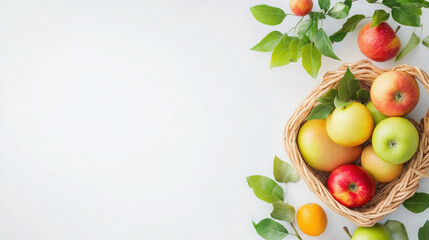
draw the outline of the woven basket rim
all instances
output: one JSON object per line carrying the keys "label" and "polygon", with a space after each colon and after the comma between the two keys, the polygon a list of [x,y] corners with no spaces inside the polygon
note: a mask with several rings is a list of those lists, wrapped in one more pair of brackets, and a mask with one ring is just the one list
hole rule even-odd
{"label": "woven basket rim", "polygon": [[337,213],[347,218],[359,226],[373,226],[375,223],[394,211],[408,198],[412,196],[418,188],[420,179],[429,176],[426,172],[429,170],[429,107],[425,116],[418,122],[413,121],[419,131],[420,137],[419,150],[409,162],[400,177],[396,180],[387,184],[377,184],[377,194],[383,194],[377,196],[371,206],[365,206],[361,208],[354,209],[350,209],[342,205],[334,199],[319,178],[324,174],[311,168],[304,162],[298,148],[296,141],[299,129],[316,103],[316,98],[321,96],[332,88],[337,86],[339,81],[343,76],[348,66],[361,85],[370,86],[375,77],[384,72],[394,70],[405,71],[420,81],[429,93],[429,77],[424,71],[417,67],[404,64],[398,65],[389,69],[382,69],[375,66],[368,60],[361,60],[354,63],[347,63],[343,64],[336,70],[330,71],[325,74],[321,83],[313,89],[306,99],[300,104],[289,119],[285,127],[283,140],[286,151],[292,163],[311,191],[328,206]]}

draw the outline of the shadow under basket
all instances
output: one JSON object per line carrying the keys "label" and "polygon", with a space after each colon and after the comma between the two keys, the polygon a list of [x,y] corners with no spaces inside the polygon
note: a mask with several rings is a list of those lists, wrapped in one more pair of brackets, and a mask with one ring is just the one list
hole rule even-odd
{"label": "shadow under basket", "polygon": [[425,116],[419,123],[415,121],[411,120],[417,128],[420,138],[419,147],[417,152],[412,159],[405,164],[403,171],[399,178],[389,183],[377,183],[374,197],[365,205],[359,208],[350,209],[342,205],[332,197],[327,188],[328,173],[315,170],[308,166],[303,159],[299,151],[297,144],[297,137],[299,129],[313,108],[317,103],[316,99],[322,96],[332,88],[336,88],[346,71],[347,67],[349,67],[354,76],[360,82],[361,88],[369,90],[374,79],[382,73],[391,70],[398,70],[407,72],[421,82],[429,93],[429,79],[427,74],[417,67],[413,67],[408,65],[400,65],[396,66],[392,69],[380,69],[376,67],[368,60],[362,60],[355,63],[349,64],[344,64],[334,71],[327,72],[324,76],[322,81],[299,106],[294,112],[286,125],[284,133],[284,144],[288,155],[292,163],[311,191],[335,212],[347,218],[359,226],[372,226],[389,214],[393,212],[407,199],[413,195],[419,186],[419,182],[422,177],[429,177],[427,173],[429,166],[429,108]]}

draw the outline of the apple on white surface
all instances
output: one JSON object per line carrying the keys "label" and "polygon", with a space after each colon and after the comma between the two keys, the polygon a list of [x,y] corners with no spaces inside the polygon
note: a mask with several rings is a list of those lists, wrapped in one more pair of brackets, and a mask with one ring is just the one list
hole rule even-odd
{"label": "apple on white surface", "polygon": [[364,55],[372,60],[380,62],[388,61],[394,57],[399,53],[401,47],[401,43],[399,39],[394,31],[388,23],[384,22],[381,23],[377,26],[371,27],[371,22],[363,27],[360,32],[358,38],[358,45],[361,51]]}
{"label": "apple on white surface", "polygon": [[391,117],[383,120],[375,127],[372,138],[372,142],[375,153],[384,161],[396,164],[404,163],[411,159],[417,151],[419,143],[419,135],[417,130],[413,124],[407,119],[400,117]]}
{"label": "apple on white surface", "polygon": [[392,237],[390,232],[387,227],[377,222],[374,226],[370,227],[358,227],[355,231],[351,239],[352,240],[392,240]]}
{"label": "apple on white surface", "polygon": [[311,0],[290,0],[289,3],[290,8],[293,13],[298,16],[304,16],[308,14],[309,14],[312,9],[313,5],[313,1]]}

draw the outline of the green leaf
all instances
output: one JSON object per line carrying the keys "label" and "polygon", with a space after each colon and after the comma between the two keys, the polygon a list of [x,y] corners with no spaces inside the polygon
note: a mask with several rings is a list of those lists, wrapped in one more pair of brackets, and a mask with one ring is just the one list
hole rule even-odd
{"label": "green leaf", "polygon": [[295,215],[295,211],[294,207],[290,206],[290,205],[280,201],[278,202],[274,202],[273,205],[273,210],[270,215],[273,218],[279,220],[285,221],[291,223],[293,220]]}
{"label": "green leaf", "polygon": [[351,99],[356,99],[356,93],[360,88],[359,82],[355,79],[353,74],[352,73],[348,67],[343,77],[338,86],[338,95],[340,99],[344,101],[348,101]]}
{"label": "green leaf", "polygon": [[286,65],[290,63],[290,50],[289,45],[292,40],[292,38],[286,35],[284,35],[280,42],[276,45],[274,49],[271,57],[270,68],[278,67]]}
{"label": "green leaf", "polygon": [[409,3],[413,3],[419,7],[421,8],[422,7],[428,8],[429,6],[429,2],[425,0],[383,0],[382,3],[390,8],[396,7],[400,7],[402,4]]}
{"label": "green leaf", "polygon": [[422,44],[428,48],[429,48],[429,35],[427,36],[422,40]]}
{"label": "green leaf", "polygon": [[364,104],[368,101],[370,97],[370,93],[366,90],[362,89],[359,89],[356,94],[357,100],[358,100],[363,104]]}
{"label": "green leaf", "polygon": [[330,37],[331,41],[335,42],[339,42],[343,40],[347,34],[349,32],[350,32],[354,31],[358,23],[365,18],[365,16],[360,14],[350,17],[343,25],[342,28],[332,35]]}
{"label": "green leaf", "polygon": [[295,183],[299,181],[300,177],[298,173],[293,166],[281,160],[276,156],[275,155],[273,166],[273,171],[276,182],[285,183],[291,182]]}
{"label": "green leaf", "polygon": [[410,211],[414,213],[420,213],[424,211],[428,208],[429,208],[429,194],[421,192],[417,192],[410,198],[404,201],[403,205],[406,208]]}
{"label": "green leaf", "polygon": [[390,8],[397,7],[398,7],[402,4],[397,0],[382,0],[382,4]]}
{"label": "green leaf", "polygon": [[340,60],[335,54],[333,50],[332,42],[330,40],[328,36],[322,28],[320,28],[317,32],[315,36],[315,41],[314,43],[316,47],[320,52],[322,54],[328,57],[338,60]]}
{"label": "green leaf", "polygon": [[334,104],[336,108],[341,109],[346,107],[352,103],[345,100],[343,100],[337,95],[334,99]]}
{"label": "green leaf", "polygon": [[334,18],[339,19],[347,17],[350,9],[347,5],[341,2],[337,2],[334,6],[334,7],[329,10],[328,15]]}
{"label": "green leaf", "polygon": [[255,176],[250,176],[246,178],[249,187],[253,189],[253,191],[258,198],[266,202],[271,203],[278,201],[283,201],[284,199],[284,192],[282,188],[273,180],[267,177],[258,175],[253,175]]}
{"label": "green leaf", "polygon": [[316,33],[318,29],[318,20],[316,19],[311,20],[313,21],[313,23],[310,28],[308,32],[307,31],[307,35],[309,39],[313,39],[313,37]]}
{"label": "green leaf", "polygon": [[345,5],[349,7],[349,10],[351,8],[352,4],[352,0],[345,0],[344,3]]}
{"label": "green leaf", "polygon": [[414,32],[411,36],[410,40],[408,42],[395,58],[395,61],[397,61],[403,58],[404,57],[416,47],[417,47],[420,42],[420,39]]}
{"label": "green leaf", "polygon": [[277,31],[272,31],[266,36],[256,45],[250,50],[253,50],[263,52],[268,52],[273,50],[276,45],[280,42],[282,36],[284,35],[281,32]]}
{"label": "green leaf", "polygon": [[368,3],[373,3],[377,2],[377,0],[367,0]]}
{"label": "green leaf", "polygon": [[303,41],[297,38],[293,38],[289,45],[290,53],[290,61],[292,62],[296,62],[301,58],[302,54],[302,47]]}
{"label": "green leaf", "polygon": [[347,20],[343,25],[342,29],[346,32],[353,32],[355,29],[358,23],[365,18],[365,16],[361,14],[356,14],[358,15],[354,15]]}
{"label": "green leaf", "polygon": [[394,220],[389,220],[384,223],[384,225],[387,227],[391,234],[392,240],[409,240],[407,232],[405,227],[404,224],[398,221]]}
{"label": "green leaf", "polygon": [[262,220],[257,224],[253,222],[253,225],[256,230],[257,233],[262,237],[267,240],[280,240],[284,238],[288,235],[288,232],[286,228],[281,224],[269,218],[267,218]]}
{"label": "green leaf", "polygon": [[333,42],[340,42],[347,36],[347,32],[344,32],[343,29],[341,29],[339,30],[332,35],[330,36],[330,40]]}
{"label": "green leaf", "polygon": [[334,102],[334,100],[337,95],[337,90],[335,89],[330,89],[326,94],[321,97],[317,98],[317,101],[324,105],[335,107]]}
{"label": "green leaf", "polygon": [[302,53],[302,64],[305,70],[314,78],[316,78],[321,65],[321,54],[313,43],[306,44],[308,45],[303,46]]}
{"label": "green leaf", "polygon": [[424,225],[424,226],[419,229],[418,234],[419,240],[428,240],[429,238],[429,221],[426,221]]}
{"label": "green leaf", "polygon": [[302,39],[307,33],[309,31],[313,24],[313,21],[309,19],[307,20],[305,20],[300,23],[297,29],[297,34],[298,38]]}
{"label": "green leaf", "polygon": [[421,10],[416,4],[412,3],[405,3],[400,6],[401,7],[396,7],[392,8],[392,16],[395,21],[403,25],[412,26],[418,27],[421,26],[420,21],[420,15],[422,14]]}
{"label": "green leaf", "polygon": [[325,19],[326,17],[324,12],[310,12],[309,15],[311,19],[316,20]]}
{"label": "green leaf", "polygon": [[326,119],[332,112],[335,108],[336,107],[328,106],[323,104],[319,104],[313,108],[310,114],[306,119],[306,120],[317,119]]}
{"label": "green leaf", "polygon": [[372,21],[371,28],[374,27],[378,26],[380,23],[388,20],[390,16],[390,14],[385,11],[380,9],[375,11],[372,17]]}
{"label": "green leaf", "polygon": [[325,12],[328,11],[328,10],[330,6],[330,0],[318,0],[319,5],[320,9],[324,10]]}
{"label": "green leaf", "polygon": [[266,5],[257,5],[250,8],[252,14],[255,18],[255,19],[264,24],[269,25],[277,25],[281,23],[284,19],[286,16],[285,12],[281,9],[279,8]]}

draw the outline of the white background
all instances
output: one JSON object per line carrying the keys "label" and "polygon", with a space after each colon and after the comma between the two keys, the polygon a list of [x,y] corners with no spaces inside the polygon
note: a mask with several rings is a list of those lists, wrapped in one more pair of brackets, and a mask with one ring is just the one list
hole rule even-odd
{"label": "white background", "polygon": [[[318,79],[311,79],[299,64],[268,70],[270,54],[249,51],[251,47],[274,28],[285,32],[299,20],[289,15],[281,26],[274,27],[266,26],[253,19],[248,7],[261,3],[281,7],[290,13],[287,1],[261,0],[160,1],[114,0],[48,0],[40,1],[8,0],[0,3],[0,136],[0,238],[8,240],[87,239],[111,240],[140,239],[260,239],[250,223],[270,216],[271,206],[257,199],[247,185],[244,177],[256,174],[272,176],[272,161],[275,155],[288,162],[282,142],[283,127],[295,108],[320,81],[324,72],[337,68],[342,62],[324,58]],[[306,239],[348,239],[341,229],[346,224],[353,232],[355,225],[326,208],[301,181],[288,187],[289,201],[296,207],[309,202],[319,202],[328,214],[329,222],[326,232],[318,238],[302,236]],[[399,219],[405,223],[411,239],[416,240],[418,228],[428,219],[428,211],[415,215],[401,207],[387,219]],[[357,32],[348,35],[344,42],[335,44],[335,51],[343,62],[353,62],[363,58],[356,44]],[[400,62],[419,66],[429,72],[429,49],[420,46]],[[363,11],[369,16],[377,6],[360,1],[353,6],[351,14]],[[420,117],[427,111],[428,95],[423,90],[420,104],[411,116]],[[335,32],[345,20],[328,20],[323,24],[329,34]],[[412,29],[405,27],[398,32],[404,46]],[[429,180],[422,180],[420,191],[429,192]],[[422,23],[429,23],[429,12],[424,9]],[[392,67],[395,63],[390,61],[377,66]]]}

